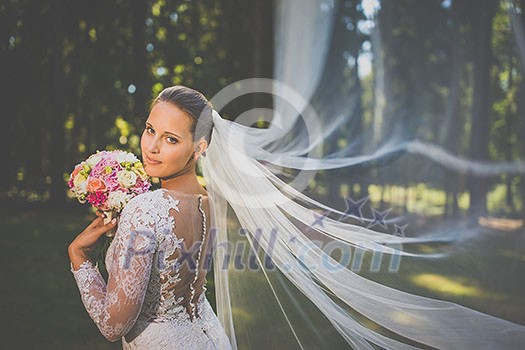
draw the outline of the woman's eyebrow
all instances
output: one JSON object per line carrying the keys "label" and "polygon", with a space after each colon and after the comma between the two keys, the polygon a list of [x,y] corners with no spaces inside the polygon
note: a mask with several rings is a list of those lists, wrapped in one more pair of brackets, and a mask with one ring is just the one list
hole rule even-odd
{"label": "woman's eyebrow", "polygon": [[176,134],[171,132],[165,131],[164,134],[167,134],[172,135],[178,138],[180,138],[182,137]]}
{"label": "woman's eyebrow", "polygon": [[[170,131],[165,131],[164,134],[168,134],[174,136],[178,138],[183,138],[180,136],[175,133],[169,132]],[[151,127],[154,129],[153,125],[150,123],[146,121],[146,126]]]}

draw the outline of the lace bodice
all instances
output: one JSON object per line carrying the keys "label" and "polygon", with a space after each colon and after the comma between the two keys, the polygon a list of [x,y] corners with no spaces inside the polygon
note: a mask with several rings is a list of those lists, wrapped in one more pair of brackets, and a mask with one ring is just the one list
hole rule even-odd
{"label": "lace bodice", "polygon": [[86,260],[76,272],[72,270],[87,311],[105,337],[109,340],[115,341],[127,334],[137,321],[160,322],[175,321],[182,322],[193,322],[200,319],[200,306],[204,297],[206,271],[209,260],[206,218],[208,213],[207,197],[191,195],[160,189],[136,197],[125,207],[119,220],[117,232],[107,252],[106,261],[108,279],[107,284],[96,268]]}

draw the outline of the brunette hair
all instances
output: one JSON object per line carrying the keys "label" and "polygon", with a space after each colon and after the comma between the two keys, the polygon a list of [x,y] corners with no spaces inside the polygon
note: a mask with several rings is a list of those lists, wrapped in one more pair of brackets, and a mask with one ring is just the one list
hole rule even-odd
{"label": "brunette hair", "polygon": [[205,139],[209,145],[211,141],[211,136],[213,124],[212,113],[213,109],[210,103],[202,93],[188,87],[179,85],[169,87],[162,90],[152,104],[152,106],[159,102],[168,102],[176,106],[186,113],[192,119],[191,131],[194,140]]}

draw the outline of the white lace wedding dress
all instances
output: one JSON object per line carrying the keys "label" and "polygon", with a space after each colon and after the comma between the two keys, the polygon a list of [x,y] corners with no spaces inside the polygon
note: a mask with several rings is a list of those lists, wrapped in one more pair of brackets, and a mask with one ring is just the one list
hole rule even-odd
{"label": "white lace wedding dress", "polygon": [[108,272],[107,284],[96,267],[89,262],[84,262],[77,271],[72,270],[86,309],[102,333],[108,340],[115,341],[122,338],[123,349],[231,349],[229,341],[225,333],[205,296],[205,280],[209,254],[208,246],[210,242],[206,222],[208,208],[206,196],[192,195],[160,189],[136,197],[130,201],[121,214],[117,232],[107,252],[106,265]]}

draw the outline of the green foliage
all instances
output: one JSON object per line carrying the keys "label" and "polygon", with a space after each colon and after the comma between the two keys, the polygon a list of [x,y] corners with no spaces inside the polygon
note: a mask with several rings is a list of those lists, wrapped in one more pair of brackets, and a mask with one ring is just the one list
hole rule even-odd
{"label": "green foliage", "polygon": [[[35,3],[25,0],[1,4],[0,17],[5,25],[2,35],[1,55],[7,59],[2,64],[5,88],[6,114],[10,115],[9,134],[2,145],[11,151],[7,153],[10,170],[4,175],[2,200],[20,196],[24,193],[36,193],[39,198],[49,198],[53,191],[63,200],[64,184],[61,174],[70,172],[75,164],[97,150],[118,148],[139,154],[139,141],[149,103],[165,87],[175,84],[183,84],[196,88],[210,97],[231,82],[251,76],[256,54],[266,56],[257,58],[264,65],[256,69],[269,77],[271,70],[271,2],[245,3],[212,0],[175,2],[160,0],[140,2],[126,2],[119,0],[74,3],[46,0]],[[258,41],[266,45],[257,51],[253,49],[254,35],[268,38]],[[253,18],[257,15],[266,15],[255,35]],[[256,5],[263,8],[262,12],[255,12]],[[14,137],[26,133],[24,138]]]}
{"label": "green foliage", "polygon": [[[0,4],[0,20],[5,23],[0,51],[3,58],[4,112],[9,121],[1,146],[7,150],[8,170],[1,173],[2,200],[21,198],[27,201],[45,201],[57,197],[65,199],[64,176],[81,160],[98,149],[122,149],[140,154],[140,138],[149,103],[165,87],[175,84],[190,85],[211,97],[231,82],[256,76],[271,77],[273,56],[273,34],[272,2],[259,0],[251,2],[204,0],[126,2],[117,0],[71,3],[62,0],[33,2],[20,0]],[[326,65],[341,67],[338,71],[345,80],[341,91],[336,92],[343,104],[356,95],[357,103],[349,104],[348,114],[358,116],[351,125],[342,125],[325,145],[327,153],[354,146],[356,155],[367,151],[353,142],[371,129],[377,143],[383,142],[392,130],[403,139],[416,138],[437,143],[455,155],[471,156],[476,153],[471,141],[479,136],[488,149],[482,160],[512,162],[525,157],[521,132],[525,129],[524,107],[520,103],[520,96],[525,93],[523,72],[505,1],[491,8],[491,56],[487,67],[490,77],[490,98],[487,137],[475,130],[474,111],[477,104],[475,79],[480,69],[476,46],[481,36],[475,20],[485,6],[477,6],[475,1],[408,0],[382,1],[375,17],[379,27],[380,50],[371,49],[374,31],[360,1],[339,1],[334,24],[334,53]],[[370,184],[411,188],[411,182],[430,182],[429,186],[451,194],[465,193],[469,179],[442,169],[435,171],[418,159],[399,159],[397,168],[358,170],[359,181],[348,182],[349,172],[340,171],[342,181],[331,181],[328,174],[317,178],[315,192],[322,196],[347,186],[351,195],[355,184],[363,196]],[[514,203],[515,211],[523,201],[523,177],[513,175],[509,181],[504,174],[487,182],[486,194],[494,187],[506,188],[505,201]],[[228,117],[234,117],[254,104],[255,100],[240,98],[228,105],[223,112]],[[359,57],[371,56],[373,68],[368,76],[359,76]],[[379,67],[384,71],[382,91],[377,90]],[[331,75],[324,76],[320,86],[330,86]],[[272,100],[257,100],[258,106],[271,106]],[[421,169],[406,176],[404,169]],[[497,210],[494,205],[489,197],[488,210]],[[388,180],[382,176],[388,171]]]}

